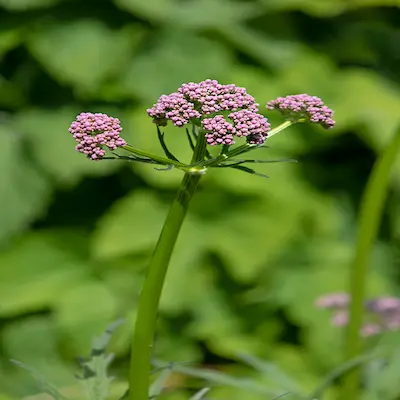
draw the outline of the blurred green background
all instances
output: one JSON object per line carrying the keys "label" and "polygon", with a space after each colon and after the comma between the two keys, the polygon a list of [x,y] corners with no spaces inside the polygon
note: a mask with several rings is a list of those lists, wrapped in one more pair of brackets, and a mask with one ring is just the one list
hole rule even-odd
{"label": "blurred green background", "polygon": [[[299,164],[273,164],[260,167],[272,177],[268,181],[231,170],[213,170],[203,180],[181,234],[169,273],[161,304],[155,356],[167,361],[190,361],[241,375],[250,371],[235,359],[238,352],[249,353],[277,363],[310,391],[321,377],[340,362],[341,333],[330,326],[328,313],[314,309],[315,298],[328,291],[345,290],[354,244],[357,212],[362,190],[378,152],[387,144],[400,120],[400,0],[270,0],[248,1],[222,0],[0,0],[0,144],[0,400],[12,400],[38,391],[31,377],[8,362],[12,357],[33,366],[60,387],[71,386],[78,356],[88,354],[92,337],[117,318],[126,317],[127,321],[116,333],[111,348],[117,354],[113,372],[123,380],[127,368],[130,335],[143,274],[170,203],[181,178],[181,172],[157,172],[150,166],[107,161],[93,163],[74,151],[74,142],[67,129],[70,123],[80,111],[105,112],[122,119],[124,138],[134,146],[160,152],[154,126],[145,111],[161,94],[173,91],[183,82],[209,78],[246,87],[264,109],[265,102],[281,95],[304,93],[320,96],[335,111],[336,127],[330,132],[314,126],[298,125],[270,140],[264,158],[294,157]],[[396,166],[368,282],[370,295],[400,293],[400,157]],[[190,156],[183,130],[167,127],[167,142],[184,159]],[[213,399],[258,399],[234,389],[214,389]],[[281,122],[278,115],[268,114],[273,124]],[[186,399],[174,390],[168,398]],[[180,380],[170,384],[185,387],[189,383]]]}

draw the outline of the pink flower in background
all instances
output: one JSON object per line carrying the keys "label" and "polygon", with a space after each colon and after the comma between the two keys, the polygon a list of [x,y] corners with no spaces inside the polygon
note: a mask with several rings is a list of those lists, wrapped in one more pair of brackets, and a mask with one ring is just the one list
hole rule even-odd
{"label": "pink flower in background", "polygon": [[[365,302],[364,309],[364,324],[361,329],[360,335],[367,337],[376,335],[386,331],[395,331],[400,330],[400,299],[392,296],[384,296],[373,299],[370,299]],[[332,293],[319,297],[316,301],[317,307],[321,308],[332,309],[334,312],[331,319],[332,325],[338,327],[347,326],[349,317],[348,309],[351,299],[347,293]]]}
{"label": "pink flower in background", "polygon": [[317,307],[324,308],[345,308],[348,306],[349,302],[349,296],[347,293],[343,292],[338,292],[340,293],[333,293],[322,296],[317,299],[316,303]]}
{"label": "pink flower in background", "polygon": [[278,110],[288,119],[298,122],[309,122],[319,124],[325,128],[330,129],[335,125],[335,121],[332,119],[333,115],[333,111],[325,105],[321,99],[315,96],[311,96],[306,94],[300,94],[296,95],[291,95],[284,97],[280,97],[267,103],[266,107],[270,110]]}
{"label": "pink flower in background", "polygon": [[348,321],[348,312],[346,311],[340,310],[342,311],[338,311],[333,314],[331,321],[334,326],[339,327],[347,325]]}

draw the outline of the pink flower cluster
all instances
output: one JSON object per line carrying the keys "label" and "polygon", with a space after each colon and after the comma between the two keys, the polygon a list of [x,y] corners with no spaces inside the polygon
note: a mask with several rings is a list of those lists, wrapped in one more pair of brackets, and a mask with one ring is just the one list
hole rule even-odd
{"label": "pink flower cluster", "polygon": [[212,145],[216,145],[221,144],[230,145],[235,143],[234,138],[235,133],[236,135],[236,129],[230,122],[226,121],[224,117],[218,114],[216,117],[204,119],[202,122],[203,128],[207,131],[206,138],[208,144]]}
{"label": "pink flower cluster", "polygon": [[245,109],[228,114],[228,118],[233,122],[228,122],[223,116],[219,115],[212,118],[207,118],[202,121],[203,128],[207,131],[206,135],[207,143],[211,145],[216,145],[221,144],[230,145],[235,143],[234,136],[242,137],[242,136],[247,138],[247,142],[253,144],[262,144],[266,140],[270,126],[266,118],[256,112]]}
{"label": "pink flower cluster", "polygon": [[332,119],[333,115],[333,111],[323,103],[321,99],[315,96],[311,96],[306,94],[299,94],[297,95],[291,95],[284,97],[280,97],[267,103],[267,109],[280,111],[286,118],[296,121],[304,120],[305,122],[309,122],[319,124],[327,129],[331,128],[335,125],[335,121]]}
{"label": "pink flower cluster", "polygon": [[148,115],[152,117],[154,122],[158,125],[163,126],[167,125],[167,120],[170,120],[176,126],[180,127],[188,123],[193,119],[198,119],[201,117],[201,113],[195,109],[195,104],[187,100],[182,93],[173,93],[169,95],[161,95],[157,103],[153,105],[153,107],[147,110]]}
{"label": "pink flower cluster", "polygon": [[[362,336],[371,336],[376,335],[385,331],[389,331],[400,330],[400,298],[386,296],[388,297],[380,297],[373,299],[367,300],[364,307],[365,315],[365,322],[361,329]],[[348,307],[351,300],[347,293],[332,293],[318,298],[315,304],[319,307],[333,310],[332,324],[339,327],[347,325],[349,317],[348,312]]]}
{"label": "pink flower cluster", "polygon": [[111,150],[115,150],[116,148],[125,146],[126,144],[125,140],[120,137],[120,133],[122,130],[119,120],[102,113],[82,113],[77,116],[75,121],[70,126],[69,131],[73,136],[77,143],[76,150],[87,155],[87,157],[93,160],[98,160],[103,158],[105,154],[105,149],[102,147],[105,146]]}
{"label": "pink flower cluster", "polygon": [[245,88],[239,87],[233,84],[224,85],[215,80],[210,79],[197,83],[191,82],[183,85],[174,93],[167,95],[162,95],[159,99],[157,103],[147,110],[148,115],[152,117],[155,123],[162,126],[166,125],[168,120],[171,120],[173,124],[180,127],[204,116],[214,114],[223,111],[234,111],[242,109],[247,109],[254,112],[258,112],[258,106],[252,96],[247,93]]}

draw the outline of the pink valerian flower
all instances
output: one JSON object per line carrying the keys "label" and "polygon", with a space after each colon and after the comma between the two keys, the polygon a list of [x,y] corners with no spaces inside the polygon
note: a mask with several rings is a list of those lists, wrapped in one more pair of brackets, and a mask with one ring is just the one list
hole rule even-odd
{"label": "pink valerian flower", "polygon": [[208,79],[199,83],[195,83],[191,82],[187,84],[183,84],[178,90],[178,92],[183,94],[189,101],[197,103],[200,105],[202,114],[208,115],[222,111],[234,111],[240,109],[248,109],[255,112],[258,112],[258,104],[256,104],[254,98],[247,93],[245,88],[239,87],[233,84],[224,85],[215,80]]}
{"label": "pink valerian flower", "polygon": [[173,93],[169,95],[162,95],[154,106],[146,111],[149,116],[153,117],[155,123],[161,126],[165,126],[167,124],[167,120],[171,120],[174,125],[179,127],[189,123],[190,120],[200,118],[201,116],[200,112],[195,109],[195,104],[187,100],[183,94],[179,93]]}
{"label": "pink valerian flower", "polygon": [[360,332],[362,336],[366,337],[375,336],[383,332],[384,330],[382,326],[378,324],[374,323],[367,323],[363,325]]}
{"label": "pink valerian flower", "polygon": [[152,117],[154,122],[159,125],[165,126],[168,120],[171,120],[174,125],[180,127],[203,117],[225,111],[235,111],[243,109],[247,109],[254,112],[258,112],[258,105],[252,96],[247,93],[245,88],[239,87],[233,84],[225,85],[219,83],[215,80],[210,79],[197,83],[191,82],[183,85],[175,92],[168,95],[162,95],[159,99],[157,103],[147,110],[148,115]]}
{"label": "pink valerian flower", "polygon": [[235,143],[234,138],[233,138],[236,133],[236,128],[230,122],[226,121],[224,117],[220,115],[218,115],[212,118],[203,119],[202,124],[203,128],[207,131],[206,136],[207,143],[211,145],[220,145],[218,144],[230,145]]}
{"label": "pink valerian flower", "polygon": [[77,143],[76,150],[87,155],[87,157],[93,160],[99,160],[103,158],[106,152],[105,151],[104,146],[111,150],[115,150],[116,148],[125,146],[127,143],[120,137],[120,133],[122,130],[119,119],[111,117],[105,114],[99,113],[82,113],[77,116],[75,121],[70,126],[69,131],[73,136]]}
{"label": "pink valerian flower", "polygon": [[400,309],[400,299],[395,297],[388,296],[382,297],[370,300],[366,302],[366,309],[371,312],[374,312],[382,314],[389,314],[393,312],[397,313]]}
{"label": "pink valerian flower", "polygon": [[227,117],[233,122],[228,122],[223,116],[219,115],[212,118],[207,118],[202,121],[202,125],[206,132],[206,139],[208,144],[213,145],[223,144],[230,145],[235,143],[234,136],[242,137],[246,137],[248,143],[255,144],[262,144],[266,140],[270,126],[266,118],[256,112],[253,112],[246,109],[231,113]]}
{"label": "pink valerian flower", "polygon": [[321,308],[336,309],[346,308],[349,304],[349,296],[348,294],[343,292],[338,292],[340,293],[332,293],[319,297],[316,302],[317,307]]}
{"label": "pink valerian flower", "polygon": [[343,310],[342,310],[335,312],[332,317],[331,321],[334,326],[339,327],[346,326],[348,323],[348,312]]}
{"label": "pink valerian flower", "polygon": [[[364,305],[365,317],[365,322],[361,329],[360,334],[367,337],[379,334],[386,331],[395,331],[400,330],[400,299],[395,297],[387,296],[367,300]],[[332,324],[338,327],[347,325],[348,321],[348,308],[351,299],[347,293],[332,293],[321,297],[316,301],[316,305],[321,308],[333,309]]]}
{"label": "pink valerian flower", "polygon": [[229,114],[229,118],[233,121],[233,123],[236,128],[237,132],[237,136],[244,136],[247,138],[247,142],[251,144],[260,144],[264,143],[267,137],[268,133],[270,129],[270,125],[265,117],[255,112],[245,109]]}
{"label": "pink valerian flower", "polygon": [[291,95],[284,97],[280,97],[267,103],[266,108],[270,110],[278,110],[288,119],[297,122],[309,122],[319,124],[325,128],[330,129],[335,125],[335,121],[332,119],[333,115],[333,111],[323,103],[321,99],[315,96],[311,96],[306,94],[300,94],[296,95]]}

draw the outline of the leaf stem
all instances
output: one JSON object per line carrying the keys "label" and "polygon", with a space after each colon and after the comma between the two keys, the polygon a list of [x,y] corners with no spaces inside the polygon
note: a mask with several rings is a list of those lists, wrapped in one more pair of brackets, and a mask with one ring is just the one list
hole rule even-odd
{"label": "leaf stem", "polygon": [[134,154],[158,161],[161,164],[169,165],[173,165],[179,168],[180,167],[186,167],[186,165],[178,161],[173,160],[166,158],[138,149],[134,148],[134,147],[129,145],[125,145],[123,148],[128,151]]}
{"label": "leaf stem", "polygon": [[[186,172],[163,227],[149,266],[147,272],[138,305],[137,317],[132,341],[129,377],[129,400],[149,400],[149,392],[152,352],[159,301],[171,255],[190,202],[200,180],[201,174]],[[206,149],[206,142],[204,134],[200,132],[193,155],[192,162],[203,160]]]}
{"label": "leaf stem", "polygon": [[271,138],[271,137],[285,129],[289,127],[295,123],[296,122],[288,120],[286,121],[270,131],[268,134],[267,139]]}
{"label": "leaf stem", "polygon": [[[376,238],[380,222],[388,187],[391,170],[400,149],[400,128],[391,142],[378,159],[374,166],[364,192],[359,216],[358,229],[356,248],[350,275],[350,287],[349,289],[351,298],[350,311],[350,321],[346,332],[345,345],[345,360],[352,359],[360,354],[362,349],[362,340],[360,333],[362,322],[368,262],[372,246]],[[344,377],[340,395],[340,400],[357,400],[360,398],[361,372],[358,367]]]}

